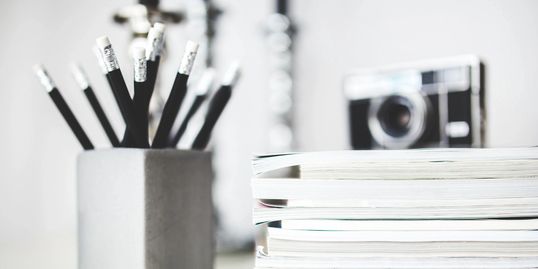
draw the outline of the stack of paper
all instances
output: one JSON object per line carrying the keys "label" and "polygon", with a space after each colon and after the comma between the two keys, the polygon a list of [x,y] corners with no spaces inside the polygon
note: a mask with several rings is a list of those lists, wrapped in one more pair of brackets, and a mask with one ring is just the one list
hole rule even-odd
{"label": "stack of paper", "polygon": [[[538,267],[538,148],[505,148],[501,149],[439,149],[384,151],[356,151],[293,153],[255,157],[253,168],[256,175],[252,182],[255,203],[253,220],[257,224],[268,223],[266,238],[259,248],[256,263],[256,268],[529,268]],[[299,176],[295,178],[272,178],[261,177],[285,167],[298,167]]]}

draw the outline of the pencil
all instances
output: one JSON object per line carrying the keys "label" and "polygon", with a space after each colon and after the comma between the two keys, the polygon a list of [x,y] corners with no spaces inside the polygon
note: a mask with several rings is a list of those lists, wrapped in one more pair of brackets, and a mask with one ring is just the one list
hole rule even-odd
{"label": "pencil", "polygon": [[179,111],[187,90],[187,82],[195,60],[199,44],[189,41],[187,44],[180,66],[170,93],[163,109],[162,115],[152,144],[152,148],[165,148],[168,144],[171,129]]}
{"label": "pencil", "polygon": [[[146,80],[147,78],[147,65],[145,49],[140,47],[133,48],[134,77],[134,89],[133,104],[137,120],[141,128],[139,136],[140,135],[147,143],[146,147],[149,147],[148,130],[148,116],[149,100],[147,105],[145,105],[145,99],[149,99],[151,96],[148,97]],[[125,132],[124,139],[122,142],[122,146],[127,147],[133,147],[134,142],[127,129]]]}
{"label": "pencil", "polygon": [[74,134],[82,146],[86,150],[90,150],[95,148],[66,102],[49,75],[41,65],[34,65],[34,71],[43,86],[46,90],[60,112],[64,118]]}
{"label": "pencil", "polygon": [[143,140],[143,139],[140,135],[142,129],[139,122],[137,121],[134,107],[117,59],[108,37],[102,36],[96,40],[104,62],[107,69],[107,76],[110,79],[113,93],[118,104],[123,118],[126,124],[126,128],[132,136],[136,147],[148,147],[148,142]]}
{"label": "pencil", "polygon": [[113,147],[119,147],[120,143],[112,126],[93,90],[85,73],[79,65],[73,63],[72,68],[72,73],[75,80],[84,93],[93,110],[106,134],[110,142]]}
{"label": "pencil", "polygon": [[[149,97],[151,100],[151,96],[154,90],[155,84],[156,83],[160,60],[164,45],[164,34],[165,28],[164,24],[160,23],[155,23],[148,33],[147,41],[146,56],[148,61],[147,64],[147,89],[149,92]],[[149,106],[149,100],[147,100]]]}
{"label": "pencil", "polygon": [[228,71],[224,78],[222,83],[220,87],[211,99],[204,123],[194,141],[191,148],[195,150],[204,150],[209,142],[211,135],[211,133],[216,123],[223,111],[231,96],[232,90],[237,81],[239,77],[239,67],[238,63],[234,63]]}
{"label": "pencil", "polygon": [[[153,27],[149,30],[147,38],[146,52],[147,64],[147,70],[146,93],[144,98],[142,102],[149,112],[150,104],[157,80],[157,78],[161,56],[160,55],[162,54],[164,45],[164,32],[165,28],[164,24],[160,23],[155,23]],[[148,118],[152,117],[149,113]],[[148,120],[148,126],[149,124],[149,119]]]}
{"label": "pencil", "polygon": [[195,94],[196,94],[190,108],[181,123],[181,124],[175,134],[170,140],[168,146],[172,148],[175,148],[186,130],[191,119],[195,114],[202,104],[206,98],[210,89],[212,87],[215,76],[215,72],[211,67],[203,73],[197,86],[196,85]]}

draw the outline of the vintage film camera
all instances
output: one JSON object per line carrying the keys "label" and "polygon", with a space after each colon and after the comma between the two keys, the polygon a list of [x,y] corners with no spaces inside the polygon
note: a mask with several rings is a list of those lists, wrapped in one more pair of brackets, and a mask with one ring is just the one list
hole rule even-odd
{"label": "vintage film camera", "polygon": [[478,57],[469,55],[451,58],[396,65],[388,67],[354,71],[344,78],[344,93],[349,102],[349,111],[351,142],[353,149],[396,149],[430,147],[482,147],[484,143],[485,112],[484,107],[484,68]]}

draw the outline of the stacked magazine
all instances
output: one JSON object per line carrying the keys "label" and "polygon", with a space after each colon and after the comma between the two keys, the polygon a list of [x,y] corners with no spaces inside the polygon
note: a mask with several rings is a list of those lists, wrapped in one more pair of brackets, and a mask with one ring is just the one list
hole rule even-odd
{"label": "stacked magazine", "polygon": [[[351,151],[292,153],[257,156],[252,163],[256,176],[251,182],[255,201],[253,216],[255,224],[266,224],[265,238],[259,243],[255,268],[534,268],[538,267],[538,148],[502,148],[498,149],[434,149],[374,151]],[[282,168],[293,172],[282,178]]]}

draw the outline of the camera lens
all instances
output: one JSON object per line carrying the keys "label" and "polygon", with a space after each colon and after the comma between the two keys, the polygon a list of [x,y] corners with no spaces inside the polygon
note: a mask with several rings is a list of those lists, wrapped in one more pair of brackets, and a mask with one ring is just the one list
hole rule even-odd
{"label": "camera lens", "polygon": [[399,149],[411,147],[415,142],[419,140],[424,131],[428,112],[428,106],[427,99],[423,97],[419,91],[411,91],[403,92],[397,94],[379,97],[371,99],[368,115],[368,126],[372,136],[379,146],[390,149]]}
{"label": "camera lens", "polygon": [[382,104],[380,108],[377,116],[382,127],[385,132],[390,135],[396,137],[401,137],[408,133],[410,125],[411,119],[411,105],[408,99],[400,96],[391,96]]}

